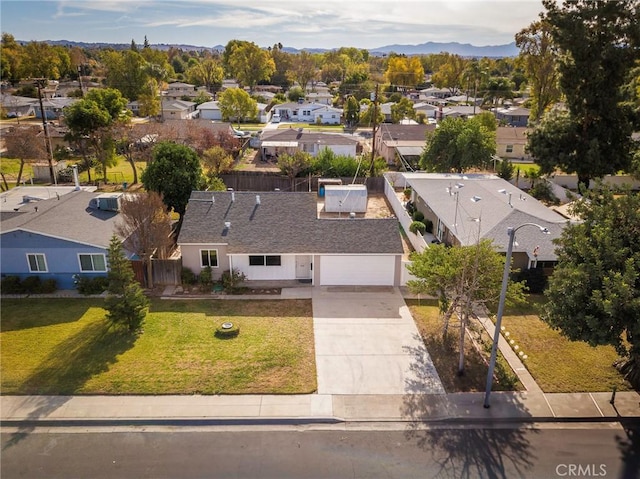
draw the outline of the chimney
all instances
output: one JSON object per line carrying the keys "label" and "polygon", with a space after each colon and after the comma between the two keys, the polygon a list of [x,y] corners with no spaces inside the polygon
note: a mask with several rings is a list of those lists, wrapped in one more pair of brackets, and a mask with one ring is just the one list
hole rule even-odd
{"label": "chimney", "polygon": [[72,165],[74,181],[75,185],[74,191],[78,191],[81,189],[80,186],[79,180],[78,173],[77,165]]}
{"label": "chimney", "polygon": [[256,205],[260,205],[261,204],[260,195],[256,195]]}

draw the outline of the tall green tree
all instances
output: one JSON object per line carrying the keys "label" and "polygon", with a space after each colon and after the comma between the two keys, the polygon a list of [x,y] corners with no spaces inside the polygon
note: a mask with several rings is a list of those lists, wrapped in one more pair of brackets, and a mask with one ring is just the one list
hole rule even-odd
{"label": "tall green tree", "polygon": [[259,46],[252,42],[245,42],[232,48],[229,57],[228,64],[229,68],[228,72],[236,78],[241,84],[249,87],[252,92],[257,83],[262,80],[268,80],[275,71],[275,64],[269,52],[260,48]]}
{"label": "tall green tree", "polygon": [[102,53],[101,58],[102,62],[106,69],[106,82],[107,86],[119,90],[124,97],[131,101],[136,101],[144,89],[149,77],[147,66],[149,65],[140,53],[130,50],[119,51],[107,50]]}
{"label": "tall green tree", "polygon": [[108,312],[107,319],[112,325],[125,327],[131,333],[138,331],[141,327],[148,310],[149,302],[140,285],[135,280],[133,270],[130,262],[125,256],[121,241],[114,235],[111,240],[108,250],[108,260],[109,266],[107,295],[105,299],[105,308]]}
{"label": "tall green tree", "polygon": [[519,58],[523,60],[526,75],[530,86],[531,96],[531,117],[536,123],[549,107],[560,99],[559,76],[556,64],[557,53],[554,47],[549,24],[544,21],[536,21],[516,34],[516,44],[520,50]]}
{"label": "tall green tree", "polygon": [[235,120],[238,122],[238,127],[240,127],[240,122],[249,118],[255,118],[258,113],[257,102],[244,90],[240,88],[229,88],[220,94],[218,104],[223,118],[230,121]]}
{"label": "tall green tree", "polygon": [[349,96],[346,103],[344,111],[346,124],[351,127],[355,126],[359,123],[360,111],[360,105],[357,100],[354,96]]}
{"label": "tall green tree", "polygon": [[188,201],[192,191],[198,189],[202,183],[202,172],[200,160],[195,152],[190,148],[186,146],[167,141],[162,141],[155,146],[152,154],[153,160],[144,171],[141,177],[144,187],[149,191],[155,191],[161,195],[166,206],[173,209],[182,218],[185,212]]}
{"label": "tall green tree", "polygon": [[405,118],[411,119],[415,119],[416,113],[413,104],[408,98],[404,97],[395,103],[391,106],[391,115],[392,123],[398,124]]}
{"label": "tall green tree", "polygon": [[295,177],[302,172],[307,170],[311,167],[312,161],[312,156],[307,152],[301,151],[297,151],[291,155],[287,154],[279,155],[277,164],[283,174],[287,175],[291,182],[291,191],[295,191]]}
{"label": "tall green tree", "polygon": [[624,359],[616,364],[622,373],[636,388],[640,388],[640,196],[627,191],[618,196],[608,189],[599,188],[588,193],[585,200],[577,202],[574,213],[580,216],[581,222],[570,224],[565,228],[558,242],[558,264],[549,280],[546,296],[548,300],[544,308],[543,319],[570,339],[587,341],[591,346],[611,344]]}
{"label": "tall green tree", "polygon": [[[126,108],[127,100],[115,89],[108,88],[106,89],[95,89],[88,92],[84,98],[65,108],[65,121],[69,129],[68,138],[77,143],[88,143],[90,151],[100,163],[105,183],[107,180],[107,169],[116,163],[114,133],[117,127],[130,121],[131,114]],[[87,156],[84,160],[90,167],[90,161]],[[85,149],[85,155],[89,153]]]}
{"label": "tall green tree", "polygon": [[219,61],[212,58],[207,58],[188,69],[186,73],[188,80],[196,85],[204,85],[209,93],[214,93],[220,89],[224,75],[224,71]]}
{"label": "tall green tree", "polygon": [[[637,119],[631,106],[625,102],[624,87],[627,82],[629,73],[640,56],[640,29],[638,20],[640,13],[640,4],[634,0],[606,1],[577,0],[558,3],[552,0],[544,0],[543,4],[547,10],[542,19],[549,24],[553,41],[559,52],[558,70],[560,74],[560,87],[565,99],[569,121],[558,122],[558,127],[565,126],[564,130],[550,132],[543,128],[537,129],[529,137],[529,150],[544,171],[551,171],[562,162],[562,169],[568,173],[576,173],[581,184],[588,187],[590,180],[630,168],[633,151],[632,133]],[[552,149],[553,141],[547,138],[549,132],[558,140],[558,146]]]}
{"label": "tall green tree", "polygon": [[297,55],[292,56],[290,69],[287,71],[287,75],[290,80],[297,83],[304,91],[306,91],[308,83],[316,78],[317,70],[313,56],[308,52],[303,50]]}
{"label": "tall green tree", "polygon": [[447,118],[440,123],[438,128],[433,131],[427,133],[426,146],[420,160],[420,165],[423,169],[434,172],[455,172],[462,173],[472,168],[487,168],[490,164],[493,156],[496,152],[496,134],[484,125],[482,119],[474,118],[466,120],[459,118]]}
{"label": "tall green tree", "polygon": [[[449,248],[442,244],[432,245],[421,253],[412,253],[411,264],[406,267],[417,279],[408,281],[407,285],[412,292],[431,295],[438,298],[443,316],[443,338],[448,334],[448,325],[453,315],[457,315],[461,324],[459,342],[459,357],[458,372],[461,376],[464,372],[464,341],[469,317],[476,308],[485,308],[489,305],[496,304],[500,296],[505,257],[496,251],[490,240],[482,240],[475,245]],[[524,300],[523,291],[524,285],[519,282],[509,282],[506,299],[509,305]]]}

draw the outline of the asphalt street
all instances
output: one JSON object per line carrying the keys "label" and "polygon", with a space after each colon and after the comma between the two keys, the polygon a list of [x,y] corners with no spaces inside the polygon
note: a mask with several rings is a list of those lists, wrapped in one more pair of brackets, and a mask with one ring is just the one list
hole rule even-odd
{"label": "asphalt street", "polygon": [[637,478],[640,468],[638,430],[626,430],[615,423],[593,424],[547,424],[530,427],[423,427],[417,424],[380,425],[373,431],[370,424],[359,429],[358,425],[268,428],[200,428],[116,429],[99,431],[95,429],[47,429],[1,434],[2,452],[1,474],[3,479],[22,478],[328,478],[546,478],[573,477]]}

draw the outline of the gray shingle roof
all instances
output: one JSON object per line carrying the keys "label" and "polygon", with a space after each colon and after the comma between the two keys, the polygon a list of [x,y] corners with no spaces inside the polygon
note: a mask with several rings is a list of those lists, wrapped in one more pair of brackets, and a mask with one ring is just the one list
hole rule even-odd
{"label": "gray shingle roof", "polygon": [[62,195],[58,199],[54,198],[30,203],[21,207],[19,212],[2,213],[1,232],[3,233],[14,230],[25,230],[50,236],[100,247],[107,247],[113,234],[116,223],[119,219],[119,215],[114,212],[96,210],[88,208],[90,200],[98,195],[90,192],[82,191],[77,191]]}
{"label": "gray shingle roof", "polygon": [[[234,200],[231,192],[193,192],[186,211],[178,240],[178,244],[228,244],[228,252],[234,254],[252,253],[277,254],[297,253],[316,254],[324,253],[347,254],[401,254],[403,251],[397,219],[317,219],[316,193],[276,192],[233,192]],[[256,196],[260,196],[260,204],[256,204]],[[230,223],[229,227],[224,226],[226,222]]]}

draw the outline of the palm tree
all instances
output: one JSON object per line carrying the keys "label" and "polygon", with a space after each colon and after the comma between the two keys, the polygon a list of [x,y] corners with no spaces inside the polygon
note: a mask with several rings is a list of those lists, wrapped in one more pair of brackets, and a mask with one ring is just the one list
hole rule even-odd
{"label": "palm tree", "polygon": [[509,79],[502,77],[494,77],[489,80],[486,91],[485,90],[484,100],[490,102],[490,105],[495,108],[493,113],[497,115],[497,105],[503,103],[506,98],[513,98],[513,85]]}

